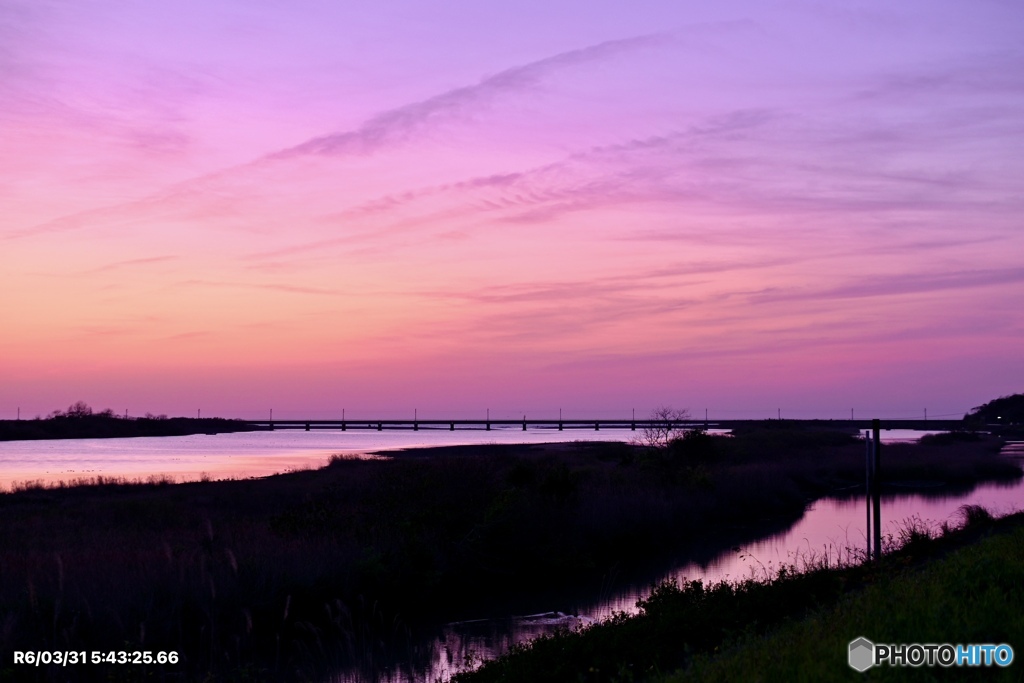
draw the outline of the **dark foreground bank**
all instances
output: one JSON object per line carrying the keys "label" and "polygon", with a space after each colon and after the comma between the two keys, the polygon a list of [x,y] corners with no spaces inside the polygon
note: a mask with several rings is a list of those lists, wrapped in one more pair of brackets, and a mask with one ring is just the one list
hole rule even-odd
{"label": "dark foreground bank", "polygon": [[[336,460],[326,468],[257,480],[133,485],[102,483],[63,489],[32,488],[0,496],[0,675],[12,680],[316,680],[354,665],[371,672],[397,658],[417,659],[414,636],[450,620],[489,613],[507,599],[570,585],[599,587],[612,568],[625,573],[712,537],[752,538],[800,516],[808,500],[862,482],[865,446],[849,433],[777,427],[724,438],[693,432],[663,448],[641,448],[620,443],[466,447],[376,461]],[[999,442],[973,434],[886,446],[886,475],[891,482],[969,487],[981,481],[1022,476],[1018,465],[998,456]],[[92,665],[67,668],[14,666],[13,651],[177,652],[177,665]]]}
{"label": "dark foreground bank", "polygon": [[663,584],[639,604],[640,614],[622,617],[575,632],[563,632],[518,649],[472,673],[456,675],[454,683],[648,681],[663,683],[718,681],[871,680],[934,680],[938,677],[1020,681],[1021,662],[1015,662],[1009,667],[985,666],[947,670],[943,667],[875,667],[865,675],[848,666],[848,644],[862,636],[875,643],[1008,644],[1019,654],[1024,647],[1024,512],[994,521],[982,508],[966,508],[960,528],[909,527],[881,564],[853,562],[839,567],[811,559],[806,566],[786,569],[765,580],[711,584]]}

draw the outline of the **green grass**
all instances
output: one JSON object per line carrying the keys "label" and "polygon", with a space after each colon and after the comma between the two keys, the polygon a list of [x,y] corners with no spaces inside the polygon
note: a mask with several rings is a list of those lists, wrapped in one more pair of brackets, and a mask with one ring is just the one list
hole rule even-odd
{"label": "green grass", "polygon": [[929,680],[982,675],[1003,680],[1021,680],[1020,663],[1004,671],[982,671],[881,668],[862,675],[847,667],[847,644],[861,635],[877,643],[1007,643],[1020,649],[1024,631],[1024,513],[995,521],[978,509],[968,509],[963,528],[932,530],[913,524],[897,539],[902,545],[881,564],[832,564],[830,558],[808,558],[803,567],[789,567],[762,581],[664,584],[640,604],[637,616],[624,616],[574,632],[565,631],[536,641],[454,679],[456,683],[574,681],[649,681],[660,683],[699,681],[795,681],[891,679]]}
{"label": "green grass", "polygon": [[926,681],[955,678],[1018,681],[1024,679],[1024,665],[1017,660],[1008,668],[955,669],[895,667],[881,666],[861,675],[846,666],[847,644],[861,635],[876,643],[1006,643],[1014,647],[1017,658],[1024,650],[1024,531],[1020,526],[1013,531],[982,540],[918,570],[896,571],[882,576],[869,587],[799,621],[784,625],[763,636],[744,636],[720,653],[698,655],[687,670],[653,680],[665,683],[732,681],[837,681],[875,680]]}

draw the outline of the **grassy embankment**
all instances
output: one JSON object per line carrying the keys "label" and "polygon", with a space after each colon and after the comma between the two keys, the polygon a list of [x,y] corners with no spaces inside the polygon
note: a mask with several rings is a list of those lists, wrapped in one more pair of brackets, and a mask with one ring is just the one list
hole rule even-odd
{"label": "grassy embankment", "polygon": [[[338,460],[325,469],[247,481],[130,485],[103,483],[62,489],[31,488],[0,497],[0,672],[47,681],[47,668],[11,670],[9,652],[27,649],[126,649],[177,650],[183,663],[141,671],[118,666],[107,672],[129,681],[144,675],[182,674],[185,680],[274,680],[314,678],[358,658],[371,668],[407,641],[407,633],[434,619],[487,615],[501,599],[564,585],[598,585],[612,570],[639,566],[710,536],[752,539],[767,526],[798,516],[809,499],[862,480],[863,444],[844,434],[777,429],[723,438],[699,436],[657,453],[620,444],[581,444],[546,447],[465,447],[383,461]],[[965,486],[980,480],[1021,476],[1019,468],[996,455],[998,443],[956,440],[886,447],[886,476],[893,480],[934,480]],[[95,677],[101,669],[81,668],[60,676]]]}
{"label": "grassy embankment", "polygon": [[836,565],[810,557],[804,567],[782,570],[774,576],[737,583],[662,585],[640,605],[642,612],[574,632],[563,632],[518,649],[472,673],[456,676],[454,683],[574,681],[648,681],[655,683],[738,681],[927,680],[983,677],[987,680],[1021,680],[1020,661],[1006,669],[876,668],[865,674],[847,667],[847,646],[861,635],[876,643],[1009,643],[1020,654],[1024,639],[1024,512],[995,521],[982,508],[967,508],[963,526],[935,530],[918,526],[905,529],[897,549],[880,564],[849,562]]}

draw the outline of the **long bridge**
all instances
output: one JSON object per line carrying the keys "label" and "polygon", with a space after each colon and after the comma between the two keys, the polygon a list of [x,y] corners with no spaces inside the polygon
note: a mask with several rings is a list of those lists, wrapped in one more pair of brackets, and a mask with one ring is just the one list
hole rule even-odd
{"label": "long bridge", "polygon": [[[487,430],[499,428],[543,429],[559,431],[570,430],[597,430],[694,429],[732,430],[758,426],[799,427],[815,427],[835,429],[867,430],[872,428],[873,420],[800,420],[778,419],[743,420],[672,420],[627,418],[623,419],[532,419],[525,416],[520,419],[339,419],[288,419],[248,420],[243,423],[259,430],[374,430],[378,431],[391,430]],[[963,420],[883,419],[880,427],[885,430],[899,429],[914,430],[947,431],[966,428]]]}

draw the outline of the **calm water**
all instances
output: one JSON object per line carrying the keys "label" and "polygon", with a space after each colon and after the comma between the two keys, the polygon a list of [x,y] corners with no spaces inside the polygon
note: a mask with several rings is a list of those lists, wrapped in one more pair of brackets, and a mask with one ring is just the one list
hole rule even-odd
{"label": "calm water", "polygon": [[[8,488],[13,482],[36,481],[52,482],[94,476],[138,478],[169,476],[180,481],[197,479],[204,475],[214,478],[256,477],[296,469],[322,466],[334,454],[358,457],[370,452],[424,446],[500,443],[533,443],[582,440],[628,440],[636,434],[628,431],[556,430],[507,428],[489,431],[288,431],[144,438],[0,442],[0,484]],[[504,614],[482,613],[467,621],[447,625],[436,634],[412,645],[414,657],[391,657],[391,663],[374,665],[368,670],[339,672],[329,683],[377,682],[408,683],[439,680],[507,651],[508,647],[559,627],[597,622],[617,611],[636,612],[636,601],[648,595],[651,584],[668,578],[716,580],[766,576],[780,566],[818,557],[845,558],[865,548],[865,504],[862,495],[844,499],[822,499],[809,506],[800,520],[782,532],[719,552],[708,552],[702,562],[683,562],[635,585],[612,581],[596,595],[568,595],[533,600]],[[980,504],[999,514],[1024,507],[1023,480],[1007,485],[985,485],[963,493],[935,492],[931,495],[895,493],[882,497],[883,534],[896,538],[912,519],[934,526],[957,519],[957,510],[964,504]],[[921,436],[921,432],[882,432],[886,441],[907,440]],[[1024,458],[1024,443],[1008,446],[1007,455]]]}
{"label": "calm water", "polygon": [[[330,679],[330,683],[362,683],[370,680],[383,683],[415,683],[442,680],[479,662],[499,656],[513,645],[560,627],[573,627],[601,620],[618,611],[636,613],[636,602],[649,594],[651,585],[674,577],[679,581],[699,579],[707,581],[767,576],[783,565],[797,564],[826,556],[837,561],[865,552],[865,503],[863,496],[821,499],[808,506],[802,518],[785,531],[711,555],[707,562],[684,562],[640,584],[626,586],[594,596],[564,596],[546,605],[528,604],[518,613],[497,616],[480,614],[480,618],[447,625],[441,635],[418,649],[432,653],[429,663],[399,665],[374,672],[371,677],[364,673],[343,672]],[[965,492],[936,491],[924,494],[890,494],[882,497],[883,538],[892,542],[911,522],[937,528],[944,522],[959,523],[959,507],[969,504],[981,504],[997,515],[1024,509],[1024,479],[1007,484],[986,484]],[[1024,458],[1024,444],[1012,444],[1003,452],[1010,457]]]}
{"label": "calm water", "polygon": [[0,442],[0,488],[9,489],[13,483],[31,481],[49,483],[101,476],[144,480],[152,476],[166,476],[178,481],[197,480],[205,476],[215,479],[261,477],[296,469],[315,468],[325,465],[332,454],[358,456],[375,451],[431,446],[470,444],[491,444],[627,440],[637,434],[627,430],[559,430],[509,428],[480,430],[358,431],[310,431],[288,430],[188,436],[20,441]]}
{"label": "calm water", "polygon": [[[260,477],[297,469],[322,467],[332,455],[358,456],[375,451],[431,446],[502,443],[542,443],[580,441],[628,441],[639,433],[627,430],[555,429],[529,429],[510,426],[481,430],[459,430],[435,429],[381,431],[339,430],[307,431],[291,430],[169,437],[12,441],[0,442],[0,488],[7,490],[15,483],[40,481],[46,484],[100,476],[139,479],[164,476],[177,481],[198,480],[206,476],[214,479]],[[926,432],[891,430],[882,432],[883,441],[914,440]]]}

